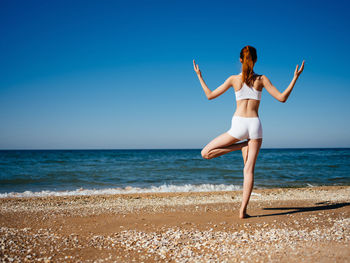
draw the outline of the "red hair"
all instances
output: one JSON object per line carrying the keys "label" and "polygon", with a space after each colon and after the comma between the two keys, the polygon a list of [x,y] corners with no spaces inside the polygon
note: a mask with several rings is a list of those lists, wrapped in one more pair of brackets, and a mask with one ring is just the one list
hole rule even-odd
{"label": "red hair", "polygon": [[257,60],[257,53],[255,48],[251,46],[248,45],[243,48],[242,49],[240,53],[240,57],[242,60],[242,82],[247,84],[250,85],[253,81],[253,67]]}

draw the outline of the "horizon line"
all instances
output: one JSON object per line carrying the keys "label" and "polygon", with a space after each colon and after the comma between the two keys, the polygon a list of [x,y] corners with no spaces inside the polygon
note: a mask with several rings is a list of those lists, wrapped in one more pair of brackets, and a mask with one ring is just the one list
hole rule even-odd
{"label": "horizon line", "polygon": [[[61,150],[63,151],[67,150],[78,151],[82,151],[87,150],[85,151],[92,150],[100,151],[107,150],[105,151],[112,150],[163,150],[200,150],[203,148],[64,148],[50,149],[46,148],[42,149],[38,148],[26,149],[17,148],[19,149],[0,149],[0,151],[31,151],[29,150],[38,151],[57,151]],[[350,149],[350,147],[265,147],[267,148],[263,147],[259,149]]]}

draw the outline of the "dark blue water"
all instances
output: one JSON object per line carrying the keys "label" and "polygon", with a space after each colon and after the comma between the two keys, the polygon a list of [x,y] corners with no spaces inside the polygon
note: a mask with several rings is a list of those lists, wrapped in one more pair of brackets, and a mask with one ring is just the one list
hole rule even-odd
{"label": "dark blue water", "polygon": [[[154,189],[151,191],[188,191],[205,189],[216,190],[225,190],[240,189],[243,182],[242,168],[243,164],[241,153],[235,152],[210,160],[201,159],[200,150],[20,150],[22,151],[13,150],[9,151],[0,151],[0,193],[3,198],[8,193],[15,192],[19,193],[27,191],[35,192],[50,191],[74,191],[81,188],[86,189],[111,189],[141,191],[145,189]],[[324,185],[350,185],[350,149],[262,149],[257,160],[255,175],[255,188],[302,187]]]}

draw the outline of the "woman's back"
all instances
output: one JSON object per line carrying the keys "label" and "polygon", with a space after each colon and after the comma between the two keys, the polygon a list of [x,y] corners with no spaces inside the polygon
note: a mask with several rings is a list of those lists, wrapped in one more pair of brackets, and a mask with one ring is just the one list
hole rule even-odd
{"label": "woman's back", "polygon": [[[260,103],[260,101],[261,93],[259,97],[259,93],[263,92],[262,91],[263,87],[261,76],[256,74],[254,76],[252,85],[248,86],[248,85],[242,82],[242,77],[240,73],[239,75],[235,75],[233,78],[233,87],[235,91],[237,100],[237,107],[235,113],[235,115],[245,117],[258,117],[258,111]],[[243,96],[239,93],[245,92],[247,91],[243,89],[252,89],[253,92],[252,92],[254,99],[250,98],[240,98]],[[237,98],[239,94],[240,96],[241,97]],[[257,95],[253,94],[256,93]]]}

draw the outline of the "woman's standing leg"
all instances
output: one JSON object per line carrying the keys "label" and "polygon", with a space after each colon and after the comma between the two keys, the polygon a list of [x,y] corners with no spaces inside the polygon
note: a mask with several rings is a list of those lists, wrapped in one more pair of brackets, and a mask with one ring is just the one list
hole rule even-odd
{"label": "woman's standing leg", "polygon": [[[243,158],[245,162],[244,169],[244,174],[243,193],[242,202],[240,210],[239,215],[240,218],[244,218],[249,216],[246,212],[251,193],[253,188],[254,180],[254,171],[257,158],[262,143],[262,139],[252,139],[248,141],[248,145],[247,149],[242,149]],[[244,158],[244,154],[246,150],[247,155],[246,159]]]}

